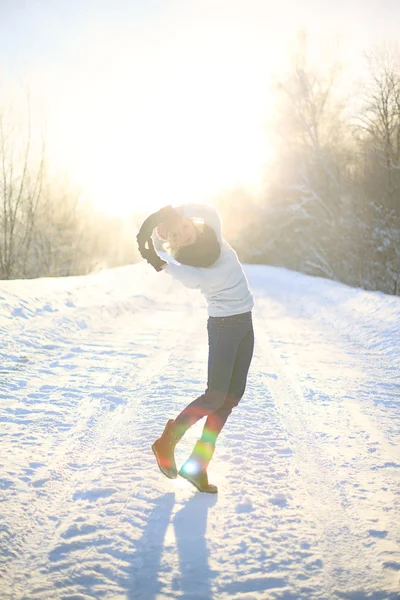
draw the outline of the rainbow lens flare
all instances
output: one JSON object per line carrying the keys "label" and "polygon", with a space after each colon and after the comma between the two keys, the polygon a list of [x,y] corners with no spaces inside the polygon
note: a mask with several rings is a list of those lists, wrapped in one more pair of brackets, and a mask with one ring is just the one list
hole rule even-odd
{"label": "rainbow lens flare", "polygon": [[182,468],[182,470],[188,474],[193,474],[197,473],[199,469],[199,464],[192,460],[190,461],[188,461]]}

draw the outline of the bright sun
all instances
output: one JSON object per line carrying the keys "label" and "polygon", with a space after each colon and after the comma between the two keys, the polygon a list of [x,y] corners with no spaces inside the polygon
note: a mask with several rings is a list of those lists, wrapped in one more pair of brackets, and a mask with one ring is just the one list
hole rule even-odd
{"label": "bright sun", "polygon": [[[138,209],[153,208],[167,203],[178,204],[182,202],[199,201],[216,193],[222,188],[237,184],[252,184],[260,178],[262,166],[267,154],[265,135],[242,99],[237,95],[234,102],[227,97],[219,97],[217,107],[188,97],[187,90],[175,87],[168,103],[164,103],[161,112],[145,100],[141,106],[138,102],[129,107],[120,104],[117,98],[102,95],[100,103],[85,99],[84,104],[91,104],[92,110],[85,112],[69,103],[68,118],[59,121],[56,126],[58,144],[53,145],[55,154],[67,165],[78,185],[97,208],[111,214],[129,214]],[[187,99],[178,105],[173,99],[185,97]],[[194,105],[197,115],[193,116]]]}
{"label": "bright sun", "polygon": [[263,166],[268,159],[269,150],[263,123],[267,108],[268,96],[257,75],[260,65],[254,64],[253,72],[243,58],[237,69],[229,71],[210,55],[182,56],[181,47],[169,49],[171,54],[163,58],[151,56],[137,63],[136,70],[132,74],[132,49],[120,48],[113,39],[113,43],[96,48],[68,71],[47,91],[50,99],[50,146],[54,159],[67,168],[85,196],[99,209],[110,214],[131,214],[137,210],[151,209],[169,203],[208,201],[222,189],[236,185],[255,184],[261,180]]}

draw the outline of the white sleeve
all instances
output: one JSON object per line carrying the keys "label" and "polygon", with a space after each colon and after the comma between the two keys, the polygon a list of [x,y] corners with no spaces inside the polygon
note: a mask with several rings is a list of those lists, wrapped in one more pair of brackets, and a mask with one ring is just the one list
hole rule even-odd
{"label": "white sleeve", "polygon": [[205,224],[213,228],[216,234],[219,241],[222,242],[222,226],[220,216],[216,208],[212,206],[204,204],[185,204],[181,207],[181,212],[183,209],[183,215],[188,218],[199,218],[203,219]]}
{"label": "white sleeve", "polygon": [[166,251],[163,249],[158,249],[158,247],[160,243],[160,241],[155,231],[156,230],[154,230],[151,236],[156,254],[163,260],[166,262],[176,262],[172,256]]}
{"label": "white sleeve", "polygon": [[174,264],[176,263],[169,262],[165,268],[165,272],[172,276],[176,279],[180,281],[186,287],[193,289],[197,289],[200,288],[201,281],[202,277],[201,271],[197,268],[184,265]]}

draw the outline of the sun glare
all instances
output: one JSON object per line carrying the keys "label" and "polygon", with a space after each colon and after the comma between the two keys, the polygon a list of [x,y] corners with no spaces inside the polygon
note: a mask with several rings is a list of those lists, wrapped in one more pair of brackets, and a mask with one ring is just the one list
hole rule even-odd
{"label": "sun glare", "polygon": [[52,84],[48,94],[50,101],[50,147],[54,160],[68,169],[76,183],[95,207],[107,213],[123,215],[169,203],[208,201],[222,189],[237,185],[255,185],[262,177],[262,169],[269,156],[268,140],[262,128],[268,102],[265,81],[257,77],[257,64],[248,69],[249,61],[241,60],[236,70],[225,71],[221,60],[212,60],[212,54],[183,56],[179,45],[171,51],[171,55],[156,63],[153,55],[135,65],[132,56],[132,47],[122,47],[112,39],[113,44],[102,45],[63,74],[63,78]]}
{"label": "sun glare", "polygon": [[[160,113],[151,102],[137,103],[133,107],[119,106],[118,99],[104,94],[96,101],[92,97],[93,109],[86,111],[74,106],[73,98],[65,100],[69,105],[68,116],[55,120],[54,127],[53,151],[69,168],[77,183],[97,208],[111,214],[128,214],[139,209],[156,207],[167,202],[177,203],[200,200],[213,195],[223,188],[238,184],[252,184],[260,178],[262,165],[268,154],[265,137],[245,98],[238,95],[233,101],[228,94],[218,97],[218,106],[189,97],[183,85],[175,83],[173,92]],[[81,94],[80,99],[84,106],[92,105],[90,99]],[[173,98],[184,98],[179,104]],[[192,110],[197,113],[193,119]]]}
{"label": "sun glare", "polygon": [[317,56],[323,61],[326,53],[320,42],[328,32],[344,31],[347,48],[341,59],[350,62],[361,53],[364,38],[371,33],[368,27],[359,27],[356,8],[344,21],[334,2],[323,15],[315,13],[315,2],[298,3],[293,0],[270,9],[264,0],[253,0],[249,3],[205,0],[194,2],[177,1],[164,2],[162,7],[144,2],[138,10],[123,12],[110,6],[105,13],[94,9],[87,21],[59,23],[60,33],[65,28],[63,42],[46,47],[38,46],[37,51],[42,60],[35,64],[32,73],[37,76],[38,92],[46,106],[48,140],[47,147],[51,159],[99,210],[112,214],[130,214],[138,210],[155,208],[166,202],[209,201],[223,189],[238,185],[256,187],[261,184],[271,152],[264,124],[266,120],[274,118],[269,91],[272,80],[282,76],[291,52],[290,45],[301,27],[314,33]]}

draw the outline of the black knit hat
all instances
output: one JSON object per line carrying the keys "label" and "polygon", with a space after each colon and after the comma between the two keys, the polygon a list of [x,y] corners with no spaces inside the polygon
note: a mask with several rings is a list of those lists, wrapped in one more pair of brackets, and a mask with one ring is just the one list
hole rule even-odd
{"label": "black knit hat", "polygon": [[179,248],[173,257],[180,263],[188,266],[199,267],[210,267],[216,262],[220,255],[221,249],[214,229],[207,225],[205,225],[198,232],[196,240],[193,244]]}

